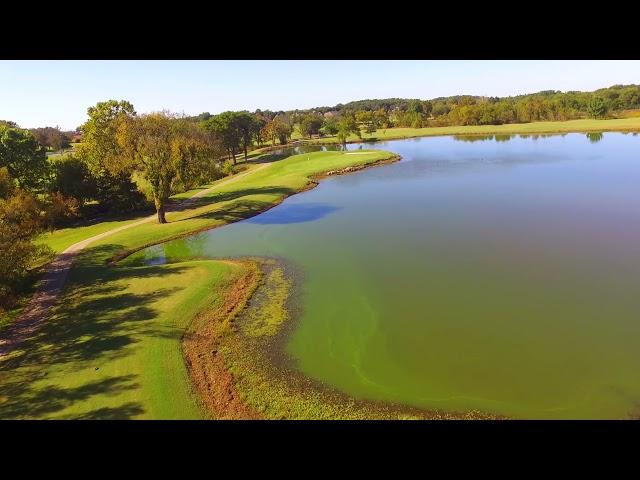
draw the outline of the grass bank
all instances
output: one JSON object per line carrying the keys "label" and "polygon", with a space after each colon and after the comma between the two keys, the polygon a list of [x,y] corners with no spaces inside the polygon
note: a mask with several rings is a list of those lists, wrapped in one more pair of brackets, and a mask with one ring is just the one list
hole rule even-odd
{"label": "grass bank", "polygon": [[[347,152],[320,152],[293,156],[272,164],[202,197],[183,210],[168,213],[168,224],[143,224],[99,240],[80,253],[70,272],[67,285],[47,324],[33,338],[0,362],[0,418],[199,418],[205,415],[194,399],[182,354],[181,340],[185,331],[201,310],[226,300],[229,282],[242,268],[239,264],[212,260],[196,260],[164,265],[142,266],[119,264],[108,266],[105,262],[121,253],[134,251],[144,246],[246,218],[272,207],[290,195],[314,185],[313,177],[328,171],[375,164],[397,158],[390,152],[371,151],[355,155]],[[64,232],[64,238],[50,238],[44,241],[59,249],[77,233]]]}
{"label": "grass bank", "polygon": [[[579,132],[606,132],[610,131],[631,132],[640,132],[640,117],[634,117],[628,118],[603,120],[586,119],[566,121],[544,122],[536,122],[517,124],[470,126],[437,127],[417,128],[396,128],[380,129],[371,134],[366,134],[360,139],[355,135],[348,136],[347,143],[370,142],[430,136],[461,135],[518,134],[545,134]],[[336,136],[310,139],[304,139],[305,143],[329,144],[338,143]]]}

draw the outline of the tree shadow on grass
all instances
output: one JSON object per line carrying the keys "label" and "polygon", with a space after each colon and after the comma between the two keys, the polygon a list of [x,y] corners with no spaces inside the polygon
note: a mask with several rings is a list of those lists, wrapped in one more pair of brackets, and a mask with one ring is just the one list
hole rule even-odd
{"label": "tree shadow on grass", "polygon": [[204,197],[200,197],[193,200],[190,204],[186,205],[181,208],[178,206],[174,211],[181,211],[198,208],[208,205],[225,202],[248,196],[266,194],[281,196],[287,196],[292,194],[295,190],[285,187],[259,187],[223,192],[216,192]]}
{"label": "tree shadow on grass", "polygon": [[[5,419],[37,418],[60,411],[78,402],[87,400],[97,395],[114,395],[121,392],[137,388],[138,386],[133,380],[133,375],[115,376],[88,382],[78,387],[72,388],[61,388],[51,385],[35,386],[45,377],[31,374],[29,379],[19,375],[1,384],[0,394],[8,400],[0,404],[0,418]],[[141,404],[134,404],[130,402],[122,407],[109,408],[110,418],[129,418],[144,412]],[[92,418],[104,418],[98,415],[105,408],[83,414]]]}
{"label": "tree shadow on grass", "polygon": [[133,402],[129,402],[117,407],[106,407],[72,417],[69,419],[82,420],[115,420],[130,419],[144,412],[144,410],[139,403]]}
{"label": "tree shadow on grass", "polygon": [[240,200],[232,203],[223,209],[204,213],[197,216],[197,218],[214,220],[226,223],[234,223],[254,216],[275,206],[272,202],[252,200]]}
{"label": "tree shadow on grass", "polygon": [[[0,418],[35,418],[53,414],[96,395],[110,395],[139,387],[133,375],[117,376],[93,380],[74,388],[61,388],[48,384],[47,372],[62,372],[66,376],[91,367],[131,354],[131,350],[143,337],[151,335],[167,338],[179,338],[180,330],[157,324],[158,311],[153,307],[155,302],[184,288],[176,285],[159,288],[155,291],[138,294],[128,290],[129,280],[159,277],[167,274],[167,268],[162,266],[106,267],[101,259],[122,248],[120,245],[105,245],[92,248],[79,255],[69,276],[69,282],[50,318],[8,358],[0,362]],[[83,414],[85,418],[99,418],[102,413],[107,418],[128,418],[143,412],[142,405],[127,404],[117,408],[100,409]],[[189,266],[171,265],[171,274],[184,272]]]}
{"label": "tree shadow on grass", "polygon": [[256,158],[250,158],[245,162],[241,162],[244,164],[256,164],[271,163],[279,161],[289,157],[293,153],[266,153],[262,154]]}

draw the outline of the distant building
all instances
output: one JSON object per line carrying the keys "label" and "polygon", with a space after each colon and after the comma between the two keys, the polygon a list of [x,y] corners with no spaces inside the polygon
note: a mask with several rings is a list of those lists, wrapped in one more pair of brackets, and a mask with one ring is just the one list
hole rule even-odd
{"label": "distant building", "polygon": [[335,111],[329,111],[325,113],[324,112],[324,117],[327,118],[334,118],[338,116],[339,116],[339,112]]}

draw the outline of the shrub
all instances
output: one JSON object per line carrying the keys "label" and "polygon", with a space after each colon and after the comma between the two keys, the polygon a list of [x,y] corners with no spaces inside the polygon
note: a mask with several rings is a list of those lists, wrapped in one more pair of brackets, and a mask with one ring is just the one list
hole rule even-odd
{"label": "shrub", "polygon": [[85,163],[75,157],[71,156],[66,159],[55,163],[53,167],[53,176],[49,190],[52,192],[57,192],[66,197],[74,198],[78,203],[80,207],[86,202],[97,197],[97,187],[96,182]]}
{"label": "shrub", "polygon": [[598,96],[594,96],[589,103],[587,107],[587,112],[589,117],[594,119],[601,118],[605,117],[607,113],[608,109],[604,99]]}
{"label": "shrub", "polygon": [[8,198],[13,191],[15,186],[13,180],[10,176],[7,168],[3,166],[0,170],[0,199],[4,199]]}
{"label": "shrub", "polygon": [[68,225],[80,217],[80,204],[78,200],[72,197],[66,197],[59,192],[53,192],[49,197],[45,212],[44,220],[45,224],[50,230],[61,226]]}
{"label": "shrub", "polygon": [[129,174],[123,173],[124,174],[114,175],[104,174],[96,179],[97,189],[97,199],[100,205],[100,210],[114,213],[121,213],[142,210],[150,207],[150,202],[146,199],[144,194],[139,191],[138,187]]}
{"label": "shrub", "polygon": [[[42,248],[33,244],[32,240],[42,227],[42,219],[40,213],[40,206],[36,198],[30,193],[20,189],[12,188],[8,195],[0,196],[0,308],[6,308],[11,307],[26,278],[36,258],[40,255]],[[0,173],[1,177],[6,180],[4,173]]]}
{"label": "shrub", "polygon": [[226,160],[223,164],[221,170],[224,176],[232,175],[234,172],[234,165],[232,161],[230,160]]}

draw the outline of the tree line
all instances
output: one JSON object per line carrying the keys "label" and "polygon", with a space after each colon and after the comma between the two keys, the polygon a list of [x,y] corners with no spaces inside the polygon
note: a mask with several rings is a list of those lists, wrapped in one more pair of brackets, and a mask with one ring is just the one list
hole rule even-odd
{"label": "tree line", "polygon": [[[139,211],[155,207],[159,223],[166,223],[166,208],[170,196],[233,173],[236,153],[242,149],[246,160],[248,150],[254,142],[257,128],[254,117],[240,113],[228,112],[199,122],[165,111],[138,115],[131,102],[110,100],[88,108],[88,119],[81,127],[82,141],[72,152],[57,158],[47,158],[47,149],[62,147],[65,143],[58,143],[57,128],[25,129],[10,121],[0,121],[0,309],[10,307],[27,283],[31,268],[48,254],[34,243],[35,237],[44,231],[69,224],[83,217]],[[226,160],[226,154],[233,155],[233,161]]]}
{"label": "tree line", "polygon": [[591,92],[574,92],[544,91],[532,94],[509,97],[486,97],[463,95],[436,98],[429,100],[392,98],[388,99],[360,100],[330,107],[320,107],[304,110],[279,111],[229,112],[216,116],[206,112],[190,119],[197,122],[210,122],[210,127],[224,133],[229,157],[234,159],[252,138],[256,145],[287,143],[295,131],[303,138],[337,136],[339,141],[345,142],[347,137],[352,134],[362,138],[363,134],[371,135],[378,130],[390,128],[417,128],[447,126],[494,125],[540,121],[561,121],[583,118],[605,119],[614,116],[620,111],[640,108],[640,85],[616,85]]}
{"label": "tree line", "polygon": [[298,117],[313,115],[326,117],[330,113],[332,117],[355,114],[362,129],[403,127],[420,128],[434,126],[492,125],[515,123],[526,123],[536,121],[557,121],[581,118],[606,118],[616,112],[640,108],[640,85],[617,85],[591,92],[571,92],[547,91],[511,97],[486,97],[463,95],[436,98],[429,100],[392,98],[388,99],[362,100],[336,105],[332,107],[320,107],[303,111],[297,110],[289,113]]}

